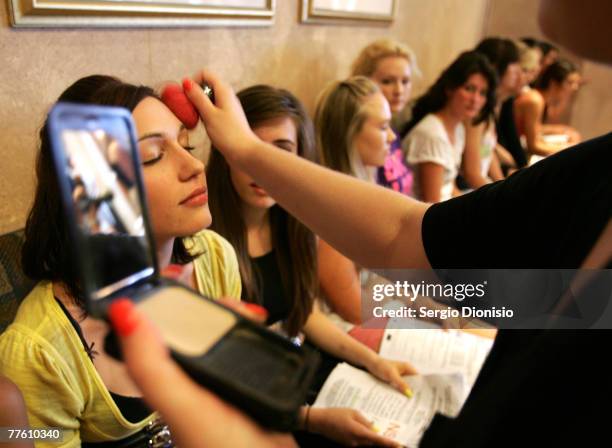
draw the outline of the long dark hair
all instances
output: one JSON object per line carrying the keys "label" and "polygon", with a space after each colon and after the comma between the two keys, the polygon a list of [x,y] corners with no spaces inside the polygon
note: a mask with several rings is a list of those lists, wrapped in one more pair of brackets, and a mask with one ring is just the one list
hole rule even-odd
{"label": "long dark hair", "polygon": [[[47,280],[63,283],[72,297],[79,306],[84,307],[84,298],[78,280],[78,271],[74,263],[72,245],[63,211],[60,192],[51,153],[47,119],[39,133],[39,149],[36,161],[37,184],[33,204],[28,216],[25,228],[25,239],[22,251],[22,263],[25,275],[35,280]],[[131,111],[144,99],[148,97],[159,98],[150,87],[127,84],[114,77],[103,75],[91,75],[78,80],[69,87],[59,96],[58,101],[89,104],[121,106]],[[173,250],[174,262],[185,263],[193,259],[189,254],[180,238],[176,238]]]}
{"label": "long dark hair", "polygon": [[[270,209],[270,222],[272,241],[287,298],[293,300],[288,319],[284,322],[285,329],[289,335],[296,335],[304,325],[312,310],[313,302],[318,293],[317,259],[315,235],[277,204]],[[209,204],[213,220],[211,228],[226,238],[236,250],[238,258],[243,287],[243,299],[262,304],[260,280],[256,274],[248,252],[246,225],[242,215],[242,202],[231,181],[229,165],[219,151],[213,149],[207,168],[207,179],[210,200]],[[254,128],[268,120],[285,117],[291,118],[296,125],[298,155],[313,161],[315,156],[312,124],[301,103],[288,91],[264,85],[257,85],[238,92],[238,96],[250,126]]]}
{"label": "long dark hair", "polygon": [[488,60],[497,73],[498,81],[503,77],[509,65],[520,61],[520,53],[516,44],[510,39],[495,37],[489,37],[482,40],[474,50],[486,56]]}
{"label": "long dark hair", "polygon": [[562,58],[560,58],[546,67],[535,82],[535,87],[539,90],[546,90],[553,81],[559,84],[561,84],[570,74],[578,72],[577,66],[569,60]]}
{"label": "long dark hair", "polygon": [[493,68],[485,56],[475,51],[468,51],[460,54],[443,72],[426,93],[417,99],[411,120],[406,124],[401,133],[402,138],[428,114],[438,112],[447,104],[449,92],[461,87],[472,74],[481,74],[488,82],[487,98],[485,104],[473,123],[478,124],[488,119],[493,113],[496,99],[495,94],[497,83],[497,78]]}

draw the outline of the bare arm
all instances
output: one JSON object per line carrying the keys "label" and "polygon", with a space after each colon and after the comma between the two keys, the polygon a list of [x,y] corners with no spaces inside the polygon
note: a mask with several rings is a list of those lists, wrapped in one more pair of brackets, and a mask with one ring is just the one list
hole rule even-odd
{"label": "bare arm", "polygon": [[500,162],[495,150],[492,155],[491,165],[490,165],[488,174],[492,181],[498,181],[504,179],[503,171],[502,171]]}
{"label": "bare arm", "polygon": [[325,351],[352,364],[366,368],[371,374],[388,383],[401,392],[411,396],[410,388],[401,376],[416,374],[416,370],[407,363],[391,361],[382,358],[373,350],[347,334],[337,327],[315,306],[304,327],[306,338]]}
{"label": "bare arm", "polygon": [[361,290],[360,279],[357,270],[353,261],[345,257],[324,241],[320,239],[318,249],[318,268],[320,285],[326,300],[331,308],[345,320],[358,325],[361,321]]}
{"label": "bare arm", "polygon": [[[0,427],[11,428],[29,428],[26,407],[23,397],[18,387],[7,378],[0,374]],[[35,446],[29,441],[17,441],[13,442],[7,442],[0,444],[4,447],[9,448],[27,448]]]}
{"label": "bare arm", "polygon": [[249,174],[260,185],[282,206],[343,254],[363,266],[376,268],[393,267],[430,268],[421,239],[421,223],[428,205],[410,199],[400,194],[327,169],[283,151],[279,151],[258,139],[251,131],[238,101],[231,88],[210,73],[204,71],[195,81],[205,79],[215,90],[215,106],[210,102],[200,87],[191,81],[191,86],[187,85],[186,94],[198,109],[214,146],[222,151],[228,162]]}
{"label": "bare arm", "polygon": [[547,143],[542,140],[542,119],[545,105],[544,100],[539,94],[533,94],[522,104],[523,122],[523,127],[528,153],[545,157],[553,154],[564,148],[560,145]]}
{"label": "bare arm", "polygon": [[489,183],[489,180],[482,176],[481,171],[481,163],[480,148],[486,124],[487,123],[481,123],[477,125],[473,125],[469,123],[464,123],[466,132],[465,137],[466,141],[462,161],[462,169],[463,175],[466,181],[472,188],[476,189]]}
{"label": "bare arm", "polygon": [[420,170],[419,176],[422,195],[424,201],[430,203],[436,203],[441,201],[441,190],[443,185],[444,167],[436,163],[430,162],[425,162],[417,165],[416,169]]}
{"label": "bare arm", "polygon": [[513,157],[507,149],[498,143],[495,148],[495,152],[497,156],[500,163],[511,168],[516,168],[516,164]]}

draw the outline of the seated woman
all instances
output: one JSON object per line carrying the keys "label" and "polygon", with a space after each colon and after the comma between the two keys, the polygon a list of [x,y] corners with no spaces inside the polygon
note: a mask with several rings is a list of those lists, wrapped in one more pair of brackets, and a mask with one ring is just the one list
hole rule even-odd
{"label": "seated woman", "polygon": [[[108,331],[107,324],[86,315],[76,267],[72,261],[72,244],[68,233],[52,162],[47,124],[40,131],[40,148],[37,160],[38,182],[34,202],[26,224],[23,263],[25,274],[40,282],[21,304],[14,322],[0,338],[0,370],[16,383],[25,395],[31,427],[53,427],[65,429],[63,446],[77,446],[90,442],[116,441],[133,435],[147,425],[154,417],[139,397],[140,392],[128,375],[124,365],[105,353],[103,341]],[[172,262],[182,264],[192,287],[211,297],[240,297],[241,287],[236,256],[229,243],[213,232],[204,230],[212,221],[206,201],[190,201],[194,193],[207,191],[203,163],[193,156],[186,129],[149,87],[126,84],[109,76],[90,76],[79,80],[59,96],[59,101],[120,106],[131,110],[137,129],[144,181],[160,269]]]}
{"label": "seated woman", "polygon": [[[476,189],[490,182],[503,179],[503,175],[498,157],[497,156],[498,142],[495,117],[493,111],[486,119],[476,124],[472,118],[464,122],[466,144],[462,159],[461,174],[468,187],[472,189]],[[520,78],[519,53],[515,43],[508,39],[493,37],[489,37],[480,42],[475,50],[484,55],[492,66],[495,71],[499,81],[489,85],[489,89],[495,93],[496,105],[495,110],[499,110],[504,101],[516,93]]]}
{"label": "seated woman", "polygon": [[[377,85],[367,78],[357,75],[344,81],[331,84],[322,94],[315,112],[315,124],[320,164],[332,169],[373,183],[372,171],[382,164],[393,137],[388,125],[390,116],[388,104]],[[342,327],[349,328],[352,336],[376,350],[379,349],[382,332],[358,326],[364,322],[362,295],[362,286],[365,292],[372,283],[385,281],[374,273],[363,270],[350,259],[344,256],[325,241],[320,238],[318,247],[319,277],[322,295],[326,305],[332,313],[336,313],[336,322]],[[439,305],[427,297],[419,296],[416,300],[405,305],[416,308],[423,306],[437,309]],[[443,321],[432,319],[437,324],[449,324],[451,320]]]}
{"label": "seated woman", "polygon": [[[213,223],[212,228],[230,241],[237,251],[243,285],[243,299],[258,302],[269,311],[268,324],[280,323],[285,333],[292,338],[302,331],[309,342],[332,355],[365,368],[380,379],[390,383],[401,391],[406,392],[407,386],[400,376],[414,372],[409,365],[385,360],[340,330],[323,315],[314,304],[318,291],[316,241],[315,235],[278,205],[268,194],[243,172],[229,167],[221,153],[213,150],[207,169]],[[314,158],[312,126],[300,102],[289,92],[260,84],[241,91],[238,96],[250,126],[258,137],[282,150],[309,159]],[[306,408],[302,409],[302,428],[313,433],[317,433],[344,444],[389,444],[387,440],[376,434],[370,424],[359,414],[349,409]]]}
{"label": "seated woman", "polygon": [[486,57],[475,51],[463,52],[440,76],[424,95],[418,99],[413,110],[413,117],[404,129],[402,146],[407,155],[407,161],[413,168],[415,176],[413,192],[417,199],[427,202],[439,202],[447,200],[458,194],[455,182],[460,165],[465,144],[465,129],[463,123],[467,120],[471,120],[475,126],[483,122],[492,114],[495,103],[495,75]]}
{"label": "seated woman", "polygon": [[[386,38],[377,40],[362,49],[352,67],[352,76],[365,76],[371,79],[376,83],[387,100],[392,114],[393,114],[392,125],[394,132],[398,133],[405,121],[402,121],[402,116],[411,95],[413,77],[420,74],[413,51],[401,43]],[[398,135],[391,145],[391,149],[385,159],[384,166],[377,168],[377,184],[384,186],[408,195],[410,194],[413,180],[411,168],[406,165],[404,156],[401,149],[401,142]]]}
{"label": "seated woman", "polygon": [[571,61],[560,59],[545,67],[535,84],[535,88],[524,91],[517,98],[514,105],[514,116],[518,132],[525,140],[526,150],[530,156],[546,157],[579,142],[581,138],[579,133],[570,126],[545,124],[547,120],[547,112],[550,107],[562,102],[568,102],[570,97],[578,90],[580,83],[580,75],[576,66]]}
{"label": "seated woman", "polygon": [[[374,182],[374,171],[384,164],[392,143],[396,137],[390,127],[391,112],[388,102],[377,85],[367,77],[357,76],[341,82],[336,82],[327,87],[321,95],[315,111],[315,125],[319,162],[323,165],[335,170],[370,182]],[[347,322],[358,324],[362,322],[362,315],[360,270],[353,261],[343,256],[324,241],[319,241],[319,274],[321,289],[325,300],[332,310]]]}

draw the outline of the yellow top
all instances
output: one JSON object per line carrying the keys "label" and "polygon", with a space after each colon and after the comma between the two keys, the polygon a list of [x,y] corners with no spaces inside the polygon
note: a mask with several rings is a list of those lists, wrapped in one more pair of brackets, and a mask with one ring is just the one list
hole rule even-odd
{"label": "yellow top", "polygon": [[241,296],[241,281],[237,259],[234,249],[228,241],[218,234],[209,230],[204,230],[192,237],[184,238],[184,245],[190,253],[199,256],[194,262],[194,268],[198,290],[201,294],[214,299],[225,297],[233,298],[239,300]]}
{"label": "yellow top", "polygon": [[[97,442],[121,439],[137,431],[150,421],[150,417],[138,423],[131,423],[123,417],[86,352],[76,331],[54,298],[51,282],[41,281],[21,304],[15,320],[0,337],[0,371],[18,385],[26,401],[30,426],[34,428],[61,428],[65,430],[63,443],[38,443],[37,446],[61,447],[79,447],[82,441]],[[185,242],[188,250],[201,254],[194,261],[198,289],[203,294],[213,298],[224,296],[239,298],[242,291],[236,256],[230,244],[219,235],[211,231],[203,231]]]}

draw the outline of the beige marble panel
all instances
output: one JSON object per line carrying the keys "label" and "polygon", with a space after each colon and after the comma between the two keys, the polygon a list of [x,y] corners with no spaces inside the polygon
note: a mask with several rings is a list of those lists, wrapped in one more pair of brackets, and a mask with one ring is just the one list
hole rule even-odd
{"label": "beige marble panel", "polygon": [[612,95],[610,87],[612,80],[612,67],[587,62],[583,64],[583,75],[587,83],[581,89],[574,105],[572,117],[572,124],[581,131],[584,138],[592,138],[612,131]]}
{"label": "beige marble panel", "polygon": [[[401,0],[399,4],[397,20],[390,26],[315,25],[298,23],[298,1],[278,1],[276,23],[270,28],[252,29],[161,30],[151,34],[151,45],[153,73],[161,74],[163,79],[175,79],[206,66],[224,76],[238,89],[256,83],[268,83],[291,89],[303,101],[309,110],[313,109],[317,93],[331,80],[347,76],[351,62],[363,46],[378,37],[391,36],[412,46],[423,63],[424,78],[416,87],[416,92],[424,90],[433,79],[461,50],[472,47],[482,36],[483,19],[487,4],[487,0],[470,0],[470,8],[465,8],[465,2],[458,0],[427,2],[415,0]],[[167,53],[168,43],[176,50],[171,55]]]}
{"label": "beige marble panel", "polygon": [[412,46],[418,56],[424,77],[415,84],[415,94],[422,92],[438,74],[460,51],[472,47],[482,36],[484,17],[489,0],[400,0],[397,20],[390,26],[304,25],[298,21],[298,0],[278,0],[276,23],[270,28],[155,29],[137,30],[18,30],[10,28],[6,2],[0,2],[0,80],[0,161],[0,233],[23,227],[35,184],[33,169],[36,147],[36,134],[42,123],[46,111],[62,90],[79,77],[94,73],[112,74],[128,81],[157,85],[166,80],[176,80],[205,66],[217,72],[238,88],[263,82],[288,88],[303,100],[309,110],[313,109],[317,93],[331,80],[347,76],[350,64],[362,46],[376,38],[390,35]]}
{"label": "beige marble panel", "polygon": [[0,91],[0,184],[0,234],[23,226],[35,187],[34,164],[38,132],[44,121],[45,114],[51,104],[66,87],[82,76],[95,73],[111,74],[134,81],[151,79],[148,32],[98,30],[19,30],[8,27],[7,2],[2,2],[0,9],[0,58],[3,62],[0,66],[0,77],[2,84]]}

